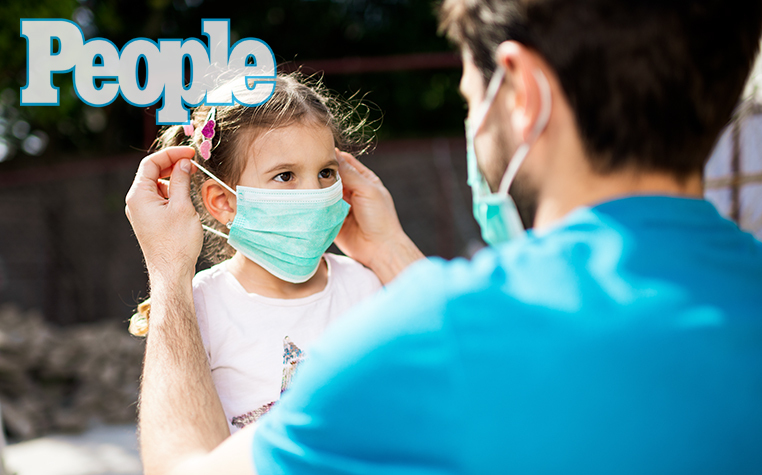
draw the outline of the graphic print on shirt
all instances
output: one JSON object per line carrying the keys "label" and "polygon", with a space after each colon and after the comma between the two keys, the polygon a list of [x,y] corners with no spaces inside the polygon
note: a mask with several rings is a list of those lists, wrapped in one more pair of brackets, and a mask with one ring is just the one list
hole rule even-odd
{"label": "graphic print on shirt", "polygon": [[[295,372],[298,365],[304,360],[304,352],[286,336],[283,341],[283,368],[281,388],[281,394],[287,389]],[[254,410],[232,418],[231,423],[238,428],[242,428],[254,422],[271,409],[276,401],[272,401]]]}

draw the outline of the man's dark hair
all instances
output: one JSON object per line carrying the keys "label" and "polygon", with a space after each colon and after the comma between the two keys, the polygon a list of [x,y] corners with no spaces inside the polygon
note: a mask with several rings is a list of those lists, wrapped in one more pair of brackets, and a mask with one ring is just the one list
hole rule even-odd
{"label": "man's dark hair", "polygon": [[762,0],[712,0],[704,1],[670,0],[445,0],[440,11],[440,28],[461,48],[469,51],[486,81],[495,70],[494,53],[502,41],[514,40],[537,51],[555,71],[574,113],[581,136],[595,170],[604,173],[630,168],[651,171],[667,171],[680,178],[702,170],[718,134],[727,123],[737,103],[759,47],[762,24]]}

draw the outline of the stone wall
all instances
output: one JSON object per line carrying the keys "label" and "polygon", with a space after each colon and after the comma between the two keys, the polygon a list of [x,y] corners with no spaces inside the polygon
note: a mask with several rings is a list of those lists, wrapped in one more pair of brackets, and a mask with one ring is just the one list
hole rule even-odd
{"label": "stone wall", "polygon": [[47,322],[34,310],[23,312],[13,305],[8,304],[0,307],[0,404],[5,429],[14,440],[34,438],[50,432],[75,432],[85,429],[93,421],[112,423],[126,423],[135,421],[137,395],[144,341],[125,333],[123,325],[109,321],[70,325],[63,327]]}

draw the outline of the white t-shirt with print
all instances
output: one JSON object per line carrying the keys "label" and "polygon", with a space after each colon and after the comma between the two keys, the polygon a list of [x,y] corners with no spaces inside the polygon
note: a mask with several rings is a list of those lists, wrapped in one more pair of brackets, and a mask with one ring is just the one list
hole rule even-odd
{"label": "white t-shirt with print", "polygon": [[203,342],[211,366],[212,376],[232,433],[252,422],[269,410],[289,381],[297,364],[308,352],[310,344],[322,333],[329,323],[335,320],[351,307],[381,288],[381,283],[373,272],[348,257],[325,253],[324,258],[327,264],[328,277],[325,289],[308,297],[293,299],[270,298],[247,292],[227,268],[227,261],[198,273],[193,280],[194,303]]}

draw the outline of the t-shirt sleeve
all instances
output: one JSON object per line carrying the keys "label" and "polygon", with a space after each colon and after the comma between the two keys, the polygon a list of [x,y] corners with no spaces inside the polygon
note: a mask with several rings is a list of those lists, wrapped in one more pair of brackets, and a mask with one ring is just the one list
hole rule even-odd
{"label": "t-shirt sleeve", "polygon": [[358,473],[369,474],[448,473],[454,470],[455,460],[442,459],[442,454],[456,454],[455,438],[464,409],[456,406],[460,390],[456,350],[444,321],[444,299],[438,297],[441,288],[431,276],[437,276],[440,264],[425,262],[413,266],[391,285],[353,310],[355,317],[332,327],[314,347],[311,356],[295,376],[294,383],[271,412],[260,419],[253,446],[254,463],[260,475],[274,474]]}

